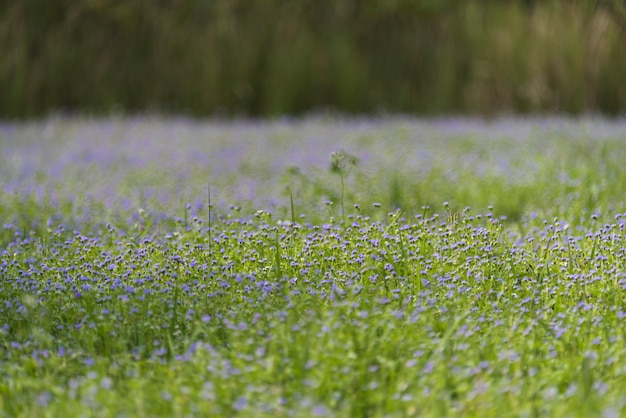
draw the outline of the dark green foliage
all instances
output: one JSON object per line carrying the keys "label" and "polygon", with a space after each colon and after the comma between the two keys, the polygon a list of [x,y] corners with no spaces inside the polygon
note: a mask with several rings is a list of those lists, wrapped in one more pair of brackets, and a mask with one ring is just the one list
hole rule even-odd
{"label": "dark green foliage", "polygon": [[489,114],[505,111],[535,112],[539,111],[578,112],[593,110],[616,113],[626,109],[626,43],[624,37],[626,10],[623,0],[572,1],[494,1],[406,0],[392,1],[280,0],[262,1],[238,0],[86,1],[5,0],[0,10],[0,116],[17,117],[40,115],[50,111],[107,112],[167,111],[200,115],[219,114],[267,115],[302,112],[322,108],[351,112],[381,111],[441,113],[468,112]]}

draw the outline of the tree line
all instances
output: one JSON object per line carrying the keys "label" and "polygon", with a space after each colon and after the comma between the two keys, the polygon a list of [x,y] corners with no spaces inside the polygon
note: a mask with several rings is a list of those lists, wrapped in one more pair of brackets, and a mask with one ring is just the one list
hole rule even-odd
{"label": "tree line", "polygon": [[400,112],[426,114],[467,113],[602,112],[615,115],[626,110],[626,2],[622,0],[567,1],[419,0],[129,0],[122,2],[113,0],[5,0],[0,6],[0,117],[33,117],[56,111],[99,114],[111,112],[170,112],[204,116],[213,114],[259,116],[300,113],[324,108],[349,113]]}

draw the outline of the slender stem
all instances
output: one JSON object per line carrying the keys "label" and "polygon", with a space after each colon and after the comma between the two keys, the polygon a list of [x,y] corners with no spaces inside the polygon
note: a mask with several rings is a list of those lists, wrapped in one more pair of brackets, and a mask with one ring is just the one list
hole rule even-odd
{"label": "slender stem", "polygon": [[341,206],[342,218],[345,225],[346,218],[345,220],[344,198],[344,190],[345,186],[344,175],[342,174],[340,175],[341,181]]}

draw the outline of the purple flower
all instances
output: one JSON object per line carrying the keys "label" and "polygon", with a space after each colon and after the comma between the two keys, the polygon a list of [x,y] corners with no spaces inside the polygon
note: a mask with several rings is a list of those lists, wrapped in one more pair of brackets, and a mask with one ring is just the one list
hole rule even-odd
{"label": "purple flower", "polygon": [[248,401],[246,397],[245,396],[242,396],[238,397],[233,405],[233,407],[236,411],[240,411],[244,410],[247,406],[248,405]]}
{"label": "purple flower", "polygon": [[435,367],[435,363],[432,361],[428,361],[422,371],[424,374],[428,374],[432,373]]}
{"label": "purple flower", "polygon": [[52,394],[51,396],[50,392],[44,391],[37,396],[37,400],[36,401],[38,405],[39,406],[43,408],[48,406],[48,405],[52,399]]}

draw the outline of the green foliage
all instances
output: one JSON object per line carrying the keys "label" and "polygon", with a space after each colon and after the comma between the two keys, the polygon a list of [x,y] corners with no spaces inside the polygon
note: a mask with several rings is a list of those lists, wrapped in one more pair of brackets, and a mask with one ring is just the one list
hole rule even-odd
{"label": "green foliage", "polygon": [[618,113],[626,109],[626,89],[622,74],[626,73],[625,10],[623,0],[571,2],[566,0],[497,2],[486,0],[371,1],[341,0],[254,1],[246,0],[188,1],[82,1],[6,0],[0,7],[0,116],[17,117],[40,115],[54,110],[92,113],[158,111],[198,114],[272,115],[328,108],[348,112],[392,111],[437,113],[466,112],[490,114],[506,111],[534,112],[545,111],[570,112],[595,111]]}

